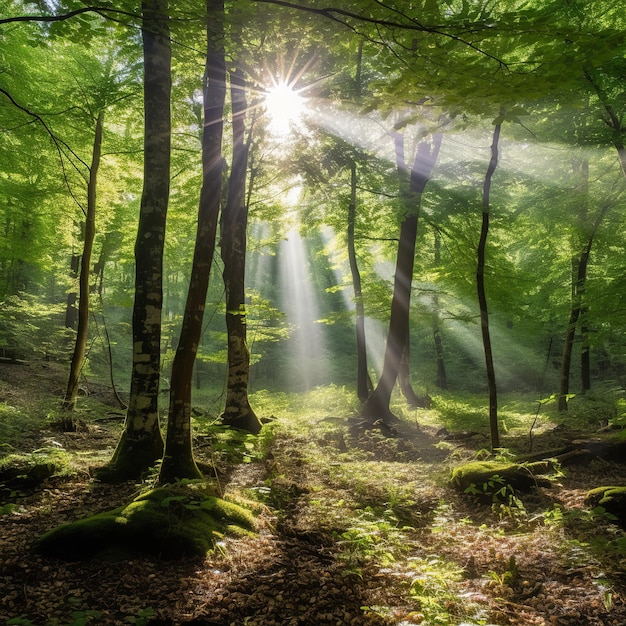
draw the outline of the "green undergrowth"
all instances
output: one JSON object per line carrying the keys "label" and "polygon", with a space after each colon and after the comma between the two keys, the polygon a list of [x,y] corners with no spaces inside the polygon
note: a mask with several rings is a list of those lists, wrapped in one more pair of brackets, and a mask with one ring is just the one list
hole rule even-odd
{"label": "green undergrowth", "polygon": [[0,453],[13,449],[18,446],[25,436],[32,432],[36,432],[44,426],[45,422],[45,412],[41,412],[31,409],[21,408],[15,403],[0,402]]}
{"label": "green undergrowth", "polygon": [[96,559],[113,560],[126,559],[136,556],[151,556],[163,558],[181,558],[187,556],[205,556],[226,533],[241,535],[248,534],[254,530],[255,523],[252,513],[243,507],[218,497],[202,481],[188,481],[156,488],[140,495],[127,505],[54,528],[39,539],[36,544],[36,551],[44,555],[69,560],[81,560]]}

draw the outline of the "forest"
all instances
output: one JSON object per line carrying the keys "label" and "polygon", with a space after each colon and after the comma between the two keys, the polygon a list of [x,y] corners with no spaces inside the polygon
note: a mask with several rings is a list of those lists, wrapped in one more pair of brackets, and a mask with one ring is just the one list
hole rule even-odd
{"label": "forest", "polygon": [[0,621],[10,625],[271,626],[545,626],[624,625],[626,621],[626,19],[623,3],[606,0],[47,0],[3,0],[0,17]]}

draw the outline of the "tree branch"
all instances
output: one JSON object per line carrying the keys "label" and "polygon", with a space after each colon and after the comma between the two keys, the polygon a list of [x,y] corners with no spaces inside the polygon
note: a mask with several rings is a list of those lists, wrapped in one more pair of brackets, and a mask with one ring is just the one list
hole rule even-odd
{"label": "tree branch", "polygon": [[[344,26],[357,33],[354,26],[346,20],[350,19],[380,27],[430,33],[440,35],[467,46],[480,54],[497,62],[500,67],[508,67],[505,62],[459,36],[445,31],[443,26],[427,26],[408,16],[396,10],[401,16],[408,20],[408,24],[387,19],[382,19],[370,17],[335,7],[318,8],[306,6],[284,0],[254,0],[257,2],[271,4],[297,10],[320,15]],[[392,10],[381,2],[376,2],[381,6],[387,9]]]}
{"label": "tree branch", "polygon": [[140,15],[118,9],[114,9],[109,7],[104,7],[92,6],[74,10],[64,14],[56,15],[34,15],[16,16],[0,19],[0,25],[9,23],[22,22],[30,22],[34,21],[41,22],[52,22],[63,21],[84,13],[93,12],[101,15],[109,13],[127,16],[127,17],[140,18]]}
{"label": "tree branch", "polygon": [[[63,150],[63,147],[79,161],[83,165],[89,170],[89,166],[75,153],[67,143],[57,137],[42,117],[38,114],[31,111],[17,102],[8,91],[0,87],[0,92],[19,110],[28,115],[41,124],[53,142],[58,153],[65,183],[70,195],[85,215],[86,213],[85,208],[76,197],[73,192],[70,185],[65,167],[64,157],[66,157]],[[86,178],[71,159],[68,159],[71,164],[81,177]]]}

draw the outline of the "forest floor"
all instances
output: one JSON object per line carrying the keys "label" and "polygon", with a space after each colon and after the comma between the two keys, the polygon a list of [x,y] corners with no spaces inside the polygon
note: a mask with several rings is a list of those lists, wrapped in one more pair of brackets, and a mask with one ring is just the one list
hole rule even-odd
{"label": "forest floor", "polygon": [[[63,457],[66,469],[35,487],[3,492],[0,502],[0,623],[42,626],[92,624],[112,625],[283,626],[402,626],[444,624],[555,626],[626,624],[626,552],[624,532],[599,511],[587,511],[583,502],[587,490],[605,484],[626,485],[626,465],[600,461],[565,469],[548,487],[486,505],[449,485],[451,467],[479,456],[489,442],[480,434],[455,440],[439,428],[436,410],[419,410],[399,423],[395,436],[361,428],[344,406],[340,388],[305,398],[308,413],[297,413],[285,394],[258,393],[257,406],[272,407],[275,418],[260,438],[240,437],[198,420],[195,441],[198,461],[216,467],[224,496],[251,503],[258,513],[258,533],[251,537],[226,537],[209,557],[174,561],[143,558],[114,562],[66,562],[40,557],[31,550],[35,539],[58,524],[119,506],[149,487],[149,482],[106,485],[92,479],[92,468],[110,459],[122,425],[118,415],[94,396],[81,400],[83,425],[77,432],[63,433],[53,429],[53,409],[63,388],[63,371],[51,365],[0,365],[0,454]],[[589,437],[598,424],[589,424],[589,432],[576,432],[542,419],[534,441],[534,450],[550,449],[581,436]],[[502,443],[512,449],[522,449],[524,437],[509,430]]]}

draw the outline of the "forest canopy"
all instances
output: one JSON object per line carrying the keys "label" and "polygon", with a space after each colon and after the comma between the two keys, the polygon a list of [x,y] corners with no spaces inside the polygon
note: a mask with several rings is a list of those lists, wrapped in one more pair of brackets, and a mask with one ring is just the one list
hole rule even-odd
{"label": "forest canopy", "polygon": [[[232,389],[306,390],[329,382],[358,388],[365,414],[386,418],[392,386],[415,386],[418,396],[446,387],[489,393],[493,420],[497,419],[495,389],[550,393],[565,411],[568,398],[595,385],[618,385],[624,372],[624,175],[624,15],[611,2],[346,2],[328,3],[279,1],[139,3],[26,2],[9,0],[1,13],[2,69],[0,76],[0,216],[4,236],[0,242],[0,349],[5,360],[74,360],[65,402],[71,408],[81,379],[109,380],[131,405],[136,394],[188,387],[179,405],[189,412],[191,388],[229,388],[223,415],[255,431],[258,422],[249,403]],[[144,388],[138,383],[137,344],[149,342],[158,377]],[[136,334],[153,310],[158,313],[143,339]],[[237,383],[232,377],[242,368],[249,373]],[[155,284],[143,283],[163,271]]]}

